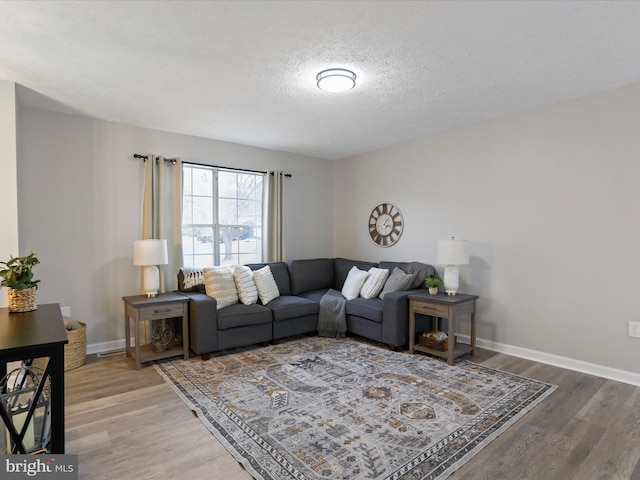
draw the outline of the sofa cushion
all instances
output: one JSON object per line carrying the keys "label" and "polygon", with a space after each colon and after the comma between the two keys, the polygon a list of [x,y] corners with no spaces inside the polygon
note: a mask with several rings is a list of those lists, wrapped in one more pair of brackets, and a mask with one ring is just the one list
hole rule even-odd
{"label": "sofa cushion", "polygon": [[257,303],[258,298],[257,289],[254,282],[252,270],[246,266],[238,266],[240,265],[234,267],[234,278],[240,302],[246,305]]}
{"label": "sofa cushion", "polygon": [[335,273],[333,283],[335,289],[341,291],[348,274],[354,265],[361,270],[368,271],[372,267],[378,266],[376,263],[352,260],[341,258],[336,258],[334,262]]}
{"label": "sofa cushion", "polygon": [[333,288],[334,284],[334,260],[327,258],[321,258],[317,259],[295,260],[289,262],[289,272],[291,280],[291,295],[298,295],[305,292]]}
{"label": "sofa cushion", "polygon": [[253,272],[254,283],[255,283],[261,303],[265,305],[274,299],[280,296],[279,290],[272,273],[269,265],[266,266]]}
{"label": "sofa cushion", "polygon": [[246,264],[252,271],[258,270],[268,265],[270,268],[274,279],[277,285],[280,295],[291,295],[289,270],[286,263],[282,262],[270,262],[266,263]]}
{"label": "sofa cushion", "polygon": [[412,289],[419,288],[424,286],[424,282],[427,277],[432,276],[435,278],[439,278],[438,274],[434,267],[430,265],[419,262],[410,262],[399,268],[407,273],[414,274],[414,278],[411,287]]}
{"label": "sofa cushion", "polygon": [[391,273],[385,284],[382,291],[379,296],[382,300],[386,294],[390,292],[409,289],[412,283],[414,278],[414,274],[409,274],[400,269],[401,268],[396,267]]}
{"label": "sofa cushion", "polygon": [[319,305],[318,303],[308,299],[296,296],[281,296],[269,302],[267,306],[272,312],[274,321],[276,322],[309,315],[317,315],[319,311]]}
{"label": "sofa cushion", "polygon": [[354,265],[349,272],[342,288],[341,292],[344,297],[349,300],[359,297],[361,289],[369,274],[367,271],[361,270]]}
{"label": "sofa cushion", "polygon": [[328,289],[319,289],[321,290],[316,290],[308,292],[300,293],[299,297],[307,299],[319,304],[319,303],[323,296],[327,293]]}
{"label": "sofa cushion", "polygon": [[372,299],[365,299],[361,297],[346,302],[346,315],[353,315],[366,318],[378,323],[382,323],[383,315],[383,300],[378,298]]}
{"label": "sofa cushion", "polygon": [[217,311],[217,324],[219,330],[225,330],[231,328],[271,323],[272,319],[272,313],[267,307],[257,304],[247,305],[236,303],[236,304],[226,307]]}
{"label": "sofa cushion", "polygon": [[208,267],[203,269],[203,273],[206,293],[207,296],[217,299],[217,309],[221,309],[228,306],[238,303],[239,300],[232,267]]}
{"label": "sofa cushion", "polygon": [[390,273],[388,269],[373,267],[368,270],[369,274],[361,289],[360,294],[363,298],[368,299],[376,298],[382,290]]}

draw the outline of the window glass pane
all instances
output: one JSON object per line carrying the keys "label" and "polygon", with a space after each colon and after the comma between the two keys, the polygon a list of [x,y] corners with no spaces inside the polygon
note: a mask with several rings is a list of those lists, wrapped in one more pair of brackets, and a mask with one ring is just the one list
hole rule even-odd
{"label": "window glass pane", "polygon": [[233,225],[238,224],[237,199],[219,198],[218,202],[219,214],[219,223],[222,225]]}
{"label": "window glass pane", "polygon": [[193,195],[213,196],[213,170],[207,169],[197,168],[193,168]]}
{"label": "window glass pane", "polygon": [[186,195],[192,195],[192,170],[193,169],[189,168],[187,169],[183,169],[183,194]]}
{"label": "window glass pane", "polygon": [[237,194],[237,182],[238,174],[233,172],[221,171],[218,174],[218,179],[219,197],[232,198],[236,198]]}
{"label": "window glass pane", "polygon": [[183,252],[185,255],[189,255],[193,254],[194,250],[194,232],[192,227],[183,227],[182,232],[182,242]]}
{"label": "window glass pane", "polygon": [[211,255],[196,255],[192,258],[194,258],[192,266],[203,268],[206,267],[210,267],[216,265],[214,262],[214,258],[213,254],[209,254]]}
{"label": "window glass pane", "polygon": [[193,197],[188,196],[183,193],[183,202],[182,219],[183,225],[188,225],[193,223],[192,201]]}
{"label": "window glass pane", "polygon": [[253,237],[249,237],[244,240],[240,241],[238,246],[239,258],[239,264],[254,263],[258,263],[262,261],[261,243],[259,238]]}
{"label": "window glass pane", "polygon": [[[212,244],[214,237],[214,229],[211,227],[200,227],[196,229],[196,240],[199,245],[208,244]],[[207,252],[212,251],[212,247],[206,245],[199,248],[198,252]]]}
{"label": "window glass pane", "polygon": [[239,200],[238,205],[238,224],[256,224],[260,223],[261,215],[261,204],[253,200]]}
{"label": "window glass pane", "polygon": [[210,197],[193,197],[193,216],[192,223],[197,224],[213,224],[214,217],[213,216],[213,199]]}

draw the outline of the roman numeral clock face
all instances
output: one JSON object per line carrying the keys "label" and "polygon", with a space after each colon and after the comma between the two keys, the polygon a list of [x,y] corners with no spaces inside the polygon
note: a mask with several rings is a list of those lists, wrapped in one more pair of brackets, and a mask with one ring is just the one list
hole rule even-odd
{"label": "roman numeral clock face", "polygon": [[388,247],[395,244],[399,239],[403,230],[403,217],[401,212],[395,205],[388,203],[382,203],[373,209],[370,215],[368,225],[369,233],[372,240],[378,245],[384,247]]}

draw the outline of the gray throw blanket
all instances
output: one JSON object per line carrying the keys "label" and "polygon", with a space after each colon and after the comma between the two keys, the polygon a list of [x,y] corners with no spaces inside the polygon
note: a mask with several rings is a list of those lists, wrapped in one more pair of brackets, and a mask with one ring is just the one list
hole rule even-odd
{"label": "gray throw blanket", "polygon": [[323,296],[319,303],[319,314],[317,327],[319,336],[335,338],[345,338],[347,329],[345,304],[346,300],[340,292],[330,288]]}

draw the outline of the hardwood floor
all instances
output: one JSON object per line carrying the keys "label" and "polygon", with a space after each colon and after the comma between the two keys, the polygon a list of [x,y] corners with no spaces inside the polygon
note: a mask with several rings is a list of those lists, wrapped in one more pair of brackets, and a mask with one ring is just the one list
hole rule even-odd
{"label": "hardwood floor", "polygon": [[[66,451],[79,455],[79,478],[87,480],[188,479],[248,480],[252,478],[203,425],[150,365],[136,371],[133,359],[119,354],[101,359],[89,355],[86,365],[66,373]],[[553,384],[559,387],[552,395],[491,443],[449,478],[454,480],[489,479],[514,480],[528,479],[561,480],[640,480],[640,388],[531,361],[478,349],[474,357],[465,357],[491,367]]]}

